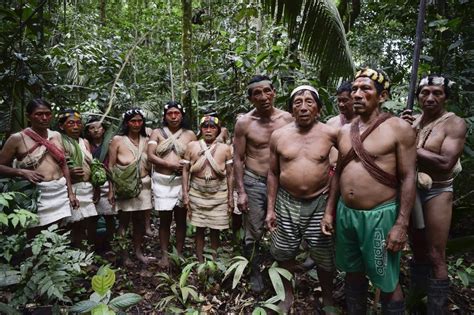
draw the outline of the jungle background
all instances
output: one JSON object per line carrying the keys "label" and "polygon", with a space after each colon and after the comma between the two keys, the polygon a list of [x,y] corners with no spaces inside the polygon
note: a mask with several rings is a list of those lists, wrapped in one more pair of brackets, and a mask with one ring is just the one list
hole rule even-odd
{"label": "jungle background", "polygon": [[[409,0],[378,1],[374,0],[295,1],[275,0],[68,0],[2,0],[0,6],[0,140],[27,126],[24,107],[33,97],[43,97],[53,103],[54,109],[73,108],[89,115],[106,113],[106,121],[112,127],[120,122],[121,115],[127,108],[140,107],[147,111],[148,125],[153,128],[159,125],[164,104],[171,99],[180,100],[185,106],[195,128],[198,116],[207,108],[214,108],[231,131],[237,113],[249,111],[252,105],[246,100],[245,84],[254,74],[261,73],[271,76],[277,91],[277,107],[285,108],[289,92],[297,84],[307,82],[317,87],[324,102],[323,120],[337,114],[334,98],[335,89],[341,81],[351,77],[358,66],[368,65],[385,69],[392,81],[392,99],[385,104],[386,109],[397,114],[406,106],[419,1]],[[96,295],[109,298],[99,304],[110,302],[110,309],[96,308],[95,312],[121,309],[139,301],[136,296],[122,294],[122,304],[110,299],[113,283],[113,296],[129,291],[141,295],[142,301],[128,309],[129,313],[149,312],[166,313],[263,313],[273,308],[281,296],[281,278],[287,275],[267,258],[268,290],[260,297],[250,293],[245,277],[246,260],[239,256],[238,246],[232,246],[230,234],[223,235],[224,246],[217,261],[208,260],[204,265],[197,264],[193,256],[192,227],[188,232],[186,259],[175,258],[175,268],[170,272],[163,272],[156,267],[124,269],[114,258],[70,248],[67,237],[52,228],[33,241],[25,239],[25,229],[34,218],[27,210],[33,206],[31,200],[23,196],[36,193],[34,187],[13,184],[2,179],[0,207],[0,312],[10,313],[49,304],[54,312],[65,312],[72,305],[87,298],[92,291],[90,281],[100,265],[111,264],[115,272],[99,270],[103,285]],[[453,218],[448,253],[451,282],[450,311],[465,314],[474,312],[473,276],[474,218],[473,211],[474,141],[473,134],[474,110],[474,38],[474,2],[466,0],[428,0],[419,73],[444,73],[457,83],[447,108],[465,119],[469,127],[467,140],[462,159],[463,171],[456,179]],[[294,313],[321,311],[316,305],[319,289],[314,269],[296,275],[297,298]],[[147,243],[147,253],[158,255],[157,233]],[[81,311],[90,310],[99,303],[84,302]],[[401,281],[406,287],[409,275],[404,266]],[[24,249],[32,249],[33,255],[22,257]],[[117,240],[115,246],[123,246],[124,240]],[[372,294],[376,311],[377,293]],[[408,247],[404,260],[410,256]]]}

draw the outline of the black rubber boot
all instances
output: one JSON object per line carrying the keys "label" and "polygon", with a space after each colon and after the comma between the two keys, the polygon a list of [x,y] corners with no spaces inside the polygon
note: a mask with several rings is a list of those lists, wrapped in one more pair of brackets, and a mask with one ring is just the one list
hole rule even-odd
{"label": "black rubber boot", "polygon": [[382,301],[382,314],[387,315],[401,315],[405,314],[405,301],[403,300],[401,301],[390,301],[386,302]]}
{"label": "black rubber boot", "polygon": [[253,243],[249,244],[244,244],[244,253],[245,257],[249,260],[250,268],[250,280],[251,290],[255,293],[261,293],[264,289],[264,285],[263,280],[260,269],[260,256],[258,253],[259,249],[257,248],[259,247],[257,243]]}
{"label": "black rubber boot", "polygon": [[428,279],[430,275],[430,271],[431,267],[430,264],[418,264],[413,261],[410,261],[410,290],[407,297],[407,306],[410,311],[410,314],[414,315],[423,314],[425,313],[425,304],[422,299],[427,295]]}
{"label": "black rubber boot", "polygon": [[345,284],[345,295],[347,310],[347,314],[352,315],[366,315],[367,311],[368,282],[357,284],[350,283],[346,281]]}
{"label": "black rubber boot", "polygon": [[428,294],[427,311],[427,315],[437,315],[448,314],[447,306],[448,304],[449,282],[449,279],[439,279],[429,278],[428,283],[427,296]]}

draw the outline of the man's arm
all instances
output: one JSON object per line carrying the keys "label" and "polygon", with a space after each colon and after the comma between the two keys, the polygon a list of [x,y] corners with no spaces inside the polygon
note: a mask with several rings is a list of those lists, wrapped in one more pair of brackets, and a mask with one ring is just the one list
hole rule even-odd
{"label": "man's arm", "polygon": [[462,118],[456,117],[455,118],[447,120],[444,125],[446,136],[441,146],[439,154],[422,148],[417,149],[417,160],[420,166],[424,169],[432,170],[434,172],[450,172],[453,168],[463,151],[467,130],[465,122]]}
{"label": "man's arm", "polygon": [[267,177],[267,206],[266,225],[268,229],[272,232],[277,228],[276,223],[276,218],[275,207],[276,201],[277,191],[279,184],[279,176],[280,172],[279,165],[279,158],[277,150],[277,142],[279,135],[279,131],[274,131],[270,138],[270,148],[269,169]]}
{"label": "man's arm", "polygon": [[414,130],[405,122],[395,117],[396,121],[392,122],[393,130],[397,138],[396,158],[397,162],[397,173],[400,184],[399,194],[400,198],[400,202],[398,216],[393,227],[388,234],[387,239],[387,250],[394,252],[402,250],[407,240],[407,230],[409,222],[411,210],[414,204],[416,191],[415,188],[415,175],[416,153],[416,136]]}
{"label": "man's arm", "polygon": [[19,169],[11,167],[13,161],[17,153],[19,141],[20,141],[18,133],[9,137],[5,143],[4,147],[0,152],[0,174],[7,177],[23,177],[31,182],[36,183],[40,182],[44,179],[43,175],[33,170]]}
{"label": "man's arm", "polygon": [[228,197],[228,208],[229,214],[231,214],[233,210],[234,206],[233,189],[234,180],[233,171],[232,152],[231,147],[230,145],[226,145],[226,160],[225,165],[227,181]]}
{"label": "man's arm", "polygon": [[244,169],[244,163],[246,147],[246,127],[243,121],[246,121],[246,117],[242,117],[242,118],[238,120],[235,127],[234,144],[234,172],[236,187],[238,194],[238,206],[240,211],[244,212],[248,212],[248,199],[244,187],[243,179]]}
{"label": "man's arm", "polygon": [[[338,170],[337,165],[341,163],[341,155],[338,151],[336,167],[336,170],[330,179],[330,183],[329,192],[324,215],[321,221],[321,225],[322,233],[326,235],[332,235],[334,232],[334,219],[336,211],[337,203],[340,193],[339,181],[342,170]],[[331,148],[331,150],[336,149],[337,152],[337,146],[339,139],[341,135],[340,129],[337,129],[334,135],[334,147]]]}

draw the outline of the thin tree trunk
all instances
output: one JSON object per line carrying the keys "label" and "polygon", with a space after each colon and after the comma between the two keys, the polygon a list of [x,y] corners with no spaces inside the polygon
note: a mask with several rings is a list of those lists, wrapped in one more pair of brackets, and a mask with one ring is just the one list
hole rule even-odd
{"label": "thin tree trunk", "polygon": [[194,125],[195,119],[195,112],[192,107],[191,89],[192,81],[191,65],[192,61],[192,0],[182,0],[182,10],[183,14],[182,19],[182,90],[181,101],[183,105],[186,109],[189,116]]}
{"label": "thin tree trunk", "polygon": [[106,0],[100,0],[99,4],[100,18],[101,25],[104,26],[106,25]]}

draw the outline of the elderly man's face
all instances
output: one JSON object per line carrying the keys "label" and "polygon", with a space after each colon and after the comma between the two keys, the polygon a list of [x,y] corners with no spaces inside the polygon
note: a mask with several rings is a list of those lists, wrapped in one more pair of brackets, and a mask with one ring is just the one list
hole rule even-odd
{"label": "elderly man's face", "polygon": [[292,108],[292,112],[295,119],[297,125],[303,127],[309,126],[315,123],[315,119],[319,112],[319,108],[317,103],[310,91],[305,90],[296,94],[293,99]]}
{"label": "elderly man's face", "polygon": [[435,112],[443,110],[446,99],[446,95],[445,93],[444,86],[438,85],[427,85],[422,88],[418,96],[418,101],[420,106],[424,112]]}
{"label": "elderly man's face", "polygon": [[63,123],[62,128],[68,136],[72,138],[77,139],[80,137],[82,130],[83,125],[80,117],[74,116],[76,115],[72,115],[67,118],[65,122]]}
{"label": "elderly man's face", "polygon": [[257,111],[267,111],[271,110],[273,106],[274,100],[276,94],[274,89],[269,85],[271,84],[263,82],[260,84],[256,84],[252,89],[251,94],[248,98],[250,102],[254,105]]}

